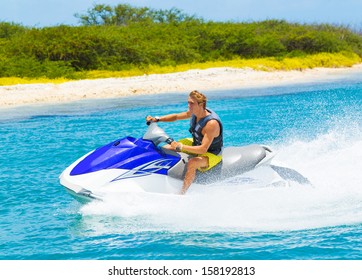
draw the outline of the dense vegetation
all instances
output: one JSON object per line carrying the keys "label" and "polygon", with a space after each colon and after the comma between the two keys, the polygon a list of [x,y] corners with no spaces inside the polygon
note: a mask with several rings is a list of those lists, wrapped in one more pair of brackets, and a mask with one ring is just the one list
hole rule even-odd
{"label": "dense vegetation", "polygon": [[194,16],[189,16],[176,9],[166,10],[154,10],[147,8],[137,8],[127,5],[120,5],[113,7],[105,5],[96,5],[84,15],[77,15],[82,26],[67,26],[63,25],[43,28],[29,27],[7,22],[0,22],[0,77],[42,77],[55,78],[59,77],[74,78],[84,77],[84,73],[91,70],[106,70],[117,71],[135,69],[141,69],[146,72],[152,66],[176,66],[181,64],[231,60],[236,59],[273,57],[278,60],[288,57],[303,57],[307,55],[322,53],[342,53],[347,56],[355,54],[362,58],[362,36],[345,27],[322,24],[299,24],[276,20],[240,23],[232,22],[208,22]]}

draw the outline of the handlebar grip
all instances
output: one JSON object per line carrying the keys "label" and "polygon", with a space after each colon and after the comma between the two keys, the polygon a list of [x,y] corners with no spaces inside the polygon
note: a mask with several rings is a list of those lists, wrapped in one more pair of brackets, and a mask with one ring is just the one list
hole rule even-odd
{"label": "handlebar grip", "polygon": [[175,141],[173,138],[168,138],[168,140],[167,138],[165,142],[168,144],[170,144]]}

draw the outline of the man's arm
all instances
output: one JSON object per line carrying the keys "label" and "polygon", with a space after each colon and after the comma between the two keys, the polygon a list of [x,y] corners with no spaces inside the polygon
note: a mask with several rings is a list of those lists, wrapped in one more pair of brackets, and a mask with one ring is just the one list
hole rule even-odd
{"label": "man's arm", "polygon": [[[187,119],[191,117],[191,115],[190,111],[185,112],[177,113],[176,113],[163,116],[159,117],[158,120],[158,121],[167,122],[172,122],[178,120],[182,120]],[[157,121],[155,117],[149,116],[147,116],[146,119],[146,121],[151,121],[155,122]]]}
{"label": "man's arm", "polygon": [[210,120],[203,129],[203,139],[201,145],[197,146],[193,146],[183,145],[180,143],[176,142],[172,142],[171,145],[172,148],[176,149],[177,145],[179,148],[181,145],[181,150],[184,151],[196,154],[202,154],[206,153],[215,137],[219,136],[220,132],[220,126],[217,120]]}

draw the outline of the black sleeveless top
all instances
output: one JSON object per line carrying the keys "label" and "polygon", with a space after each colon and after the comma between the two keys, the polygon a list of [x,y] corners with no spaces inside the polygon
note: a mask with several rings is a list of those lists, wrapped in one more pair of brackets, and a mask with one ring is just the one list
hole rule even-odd
{"label": "black sleeveless top", "polygon": [[208,121],[213,120],[219,121],[218,122],[220,126],[220,132],[219,136],[215,137],[212,142],[208,150],[208,152],[210,152],[216,155],[220,153],[223,145],[223,128],[222,123],[218,115],[213,111],[207,108],[205,109],[211,114],[201,119],[196,123],[196,116],[192,115],[190,122],[190,128],[189,130],[193,137],[193,146],[197,146],[201,145],[203,139],[202,130],[206,125]]}

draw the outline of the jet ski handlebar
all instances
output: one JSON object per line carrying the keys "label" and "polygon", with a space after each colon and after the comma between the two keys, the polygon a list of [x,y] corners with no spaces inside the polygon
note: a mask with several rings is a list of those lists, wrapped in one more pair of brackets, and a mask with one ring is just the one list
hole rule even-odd
{"label": "jet ski handlebar", "polygon": [[156,146],[163,142],[167,142],[165,143],[170,144],[175,140],[173,138],[169,137],[165,131],[158,126],[156,122],[149,121],[147,122],[148,128],[146,132],[143,137],[143,139],[147,140],[151,140]]}

